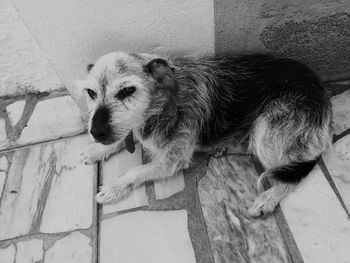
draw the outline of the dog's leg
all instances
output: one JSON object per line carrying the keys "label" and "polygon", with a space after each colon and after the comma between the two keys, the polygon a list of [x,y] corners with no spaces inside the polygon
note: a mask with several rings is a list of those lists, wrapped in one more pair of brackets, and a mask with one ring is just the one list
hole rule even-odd
{"label": "dog's leg", "polygon": [[125,148],[125,141],[121,141],[116,143],[108,145],[104,145],[99,143],[94,143],[88,146],[80,155],[80,162],[84,163],[85,164],[90,164],[94,163],[98,161],[106,161],[109,157],[111,155],[120,151]]}
{"label": "dog's leg", "polygon": [[148,181],[157,180],[167,178],[173,176],[181,169],[185,167],[180,166],[178,162],[167,166],[163,166],[158,163],[152,162],[147,164],[134,167],[129,170],[125,175],[120,177],[116,179],[111,182],[104,184],[100,187],[100,192],[96,196],[96,201],[99,203],[106,203],[119,200],[126,196],[130,192],[135,188],[144,183]]}
{"label": "dog's leg", "polygon": [[265,215],[272,213],[279,202],[282,199],[295,188],[297,184],[285,183],[279,182],[275,182],[275,184],[269,189],[261,193],[255,200],[252,206],[248,211],[249,214],[254,217],[257,217]]}

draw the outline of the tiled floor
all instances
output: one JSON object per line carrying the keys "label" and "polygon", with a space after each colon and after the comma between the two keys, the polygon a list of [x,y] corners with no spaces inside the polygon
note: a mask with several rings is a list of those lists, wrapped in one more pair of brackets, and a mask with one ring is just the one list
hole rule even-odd
{"label": "tiled floor", "polygon": [[[100,184],[125,173],[129,168],[142,163],[141,147],[138,145],[134,154],[123,152],[110,158],[107,162],[94,165],[84,165],[78,162],[79,154],[90,142],[79,110],[64,88],[59,78],[17,13],[7,1],[2,1],[0,11],[0,32],[11,32],[4,39],[1,55],[0,80],[0,263],[53,262],[87,263],[92,262],[110,263],[114,262],[133,263],[191,263],[264,262],[350,263],[350,90],[350,82],[329,83],[334,113],[335,141],[333,147],[323,156],[318,165],[293,193],[283,200],[273,216],[263,219],[251,219],[246,212],[257,194],[256,183],[259,166],[242,151],[229,151],[222,157],[196,155],[193,167],[168,180],[143,185],[119,203],[101,206],[94,203],[94,197]],[[11,68],[11,61],[15,60],[21,55],[18,68]],[[22,74],[18,72],[24,67],[29,69]]]}
{"label": "tiled floor", "polygon": [[1,128],[0,175],[0,262],[142,262],[304,262],[350,262],[350,223],[349,219],[350,199],[350,113],[347,106],[350,99],[349,89],[332,97],[336,133],[334,145],[323,157],[319,164],[294,192],[281,202],[281,208],[276,211],[275,215],[265,219],[251,219],[246,212],[257,193],[255,186],[257,173],[250,157],[244,153],[230,152],[221,157],[196,156],[194,167],[169,180],[152,183],[142,186],[119,203],[101,206],[96,205],[93,198],[99,184],[124,174],[128,168],[142,163],[141,149],[138,144],[134,154],[124,152],[113,156],[106,162],[99,165],[84,165],[78,162],[79,152],[91,142],[84,132],[84,124],[79,112],[72,99],[64,94],[34,93],[1,97],[1,119],[4,124]]}

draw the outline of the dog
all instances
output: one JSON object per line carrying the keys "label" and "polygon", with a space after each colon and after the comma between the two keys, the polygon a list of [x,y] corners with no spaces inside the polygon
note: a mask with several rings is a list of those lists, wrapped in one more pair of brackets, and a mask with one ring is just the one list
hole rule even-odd
{"label": "dog", "polygon": [[306,65],[294,60],[259,54],[240,55],[207,56],[196,58],[183,56],[161,57],[155,55],[120,52],[114,52],[101,57],[93,64],[89,65],[86,79],[77,81],[76,86],[84,92],[89,110],[89,132],[95,143],[82,153],[81,159],[85,164],[107,159],[112,154],[125,148],[125,139],[131,131],[147,152],[151,159],[149,163],[131,168],[124,176],[117,178],[112,182],[101,186],[95,198],[100,203],[106,203],[123,198],[136,187],[148,181],[163,179],[175,175],[179,171],[190,166],[194,151],[208,151],[230,144],[246,144],[249,152],[257,157],[265,169],[259,180],[260,189],[262,179],[269,177],[274,185],[259,195],[248,212],[252,216],[266,215],[272,212],[277,204],[312,170],[321,154],[327,150],[332,140],[332,112],[329,99],[319,79]]}

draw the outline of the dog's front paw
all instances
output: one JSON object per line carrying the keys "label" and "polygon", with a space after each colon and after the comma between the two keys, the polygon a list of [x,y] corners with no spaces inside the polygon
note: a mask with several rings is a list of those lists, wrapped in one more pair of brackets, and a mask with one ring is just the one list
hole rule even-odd
{"label": "dog's front paw", "polygon": [[79,157],[79,161],[82,163],[87,164],[92,164],[97,162],[98,161],[106,161],[109,157],[111,155],[111,151],[106,150],[106,148],[107,147],[96,144],[93,144],[86,148],[85,151],[81,152]]}
{"label": "dog's front paw", "polygon": [[119,183],[114,183],[112,184],[105,184],[101,186],[100,185],[99,191],[100,189],[99,193],[97,193],[95,198],[97,202],[102,204],[105,203],[109,203],[115,201],[117,201],[123,198],[129,193],[131,192],[132,188],[132,186]]}
{"label": "dog's front paw", "polygon": [[279,200],[275,200],[269,191],[269,190],[260,194],[255,200],[252,206],[248,211],[249,215],[253,217],[265,216],[272,213],[277,205]]}

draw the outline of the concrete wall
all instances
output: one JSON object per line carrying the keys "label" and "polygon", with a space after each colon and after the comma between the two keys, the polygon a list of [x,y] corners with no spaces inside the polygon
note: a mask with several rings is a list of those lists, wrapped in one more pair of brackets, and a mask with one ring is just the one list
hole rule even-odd
{"label": "concrete wall", "polygon": [[319,73],[323,79],[342,79],[350,78],[350,0],[257,0],[253,1],[245,0],[215,0],[216,53],[235,52],[241,53],[254,51],[272,53],[298,59],[306,63]]}
{"label": "concrete wall", "polygon": [[150,1],[142,0],[73,0],[67,1],[57,0],[53,1],[43,0],[12,0],[22,18],[36,39],[38,43],[48,56],[54,67],[67,86],[71,86],[73,80],[82,77],[87,64],[93,62],[98,57],[109,52],[119,50],[138,52],[147,52],[170,53],[179,51],[187,53],[214,53],[214,6],[212,0],[154,0]]}
{"label": "concrete wall", "polygon": [[214,43],[216,53],[233,52],[238,53],[257,52],[272,53],[298,59],[308,64],[324,79],[343,79],[350,78],[350,0],[181,0],[73,0],[69,1],[51,0],[12,0],[24,21],[64,82],[69,87],[73,79],[79,78],[83,74],[85,65],[105,53],[116,50],[143,52],[174,53],[180,51],[186,53],[214,53]]}

